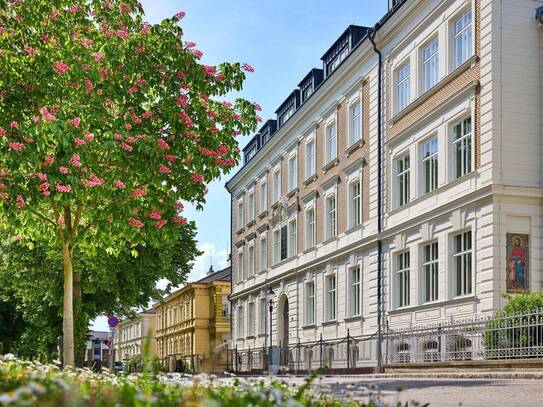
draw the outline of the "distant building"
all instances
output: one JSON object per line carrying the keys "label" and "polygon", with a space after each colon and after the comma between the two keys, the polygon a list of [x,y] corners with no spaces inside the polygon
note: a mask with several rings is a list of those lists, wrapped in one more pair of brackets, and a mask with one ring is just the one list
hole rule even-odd
{"label": "distant building", "polygon": [[121,321],[115,329],[114,342],[115,356],[115,360],[125,362],[135,356],[142,355],[147,341],[149,341],[149,348],[150,356],[154,356],[156,353],[155,330],[156,322],[155,323],[156,312],[154,308],[138,314],[134,319],[128,319]]}
{"label": "distant building", "polygon": [[109,344],[110,334],[109,332],[101,331],[89,331],[87,344],[85,354],[85,365],[91,367],[95,364],[102,364],[107,368],[109,357],[109,352],[110,348]]}
{"label": "distant building", "polygon": [[207,276],[198,281],[191,283],[171,294],[162,303],[154,305],[156,312],[156,344],[157,354],[167,371],[217,371],[224,370],[226,363],[225,345],[230,339],[230,305],[228,299],[230,288],[231,268],[228,267],[215,273],[211,267]]}

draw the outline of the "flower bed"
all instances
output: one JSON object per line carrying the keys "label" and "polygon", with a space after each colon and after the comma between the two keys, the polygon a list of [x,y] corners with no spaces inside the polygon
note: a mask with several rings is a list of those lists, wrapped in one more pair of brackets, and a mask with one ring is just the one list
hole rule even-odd
{"label": "flower bed", "polygon": [[338,400],[324,394],[308,380],[304,385],[298,386],[265,379],[249,380],[232,377],[225,379],[219,379],[213,376],[151,375],[116,375],[105,372],[98,374],[88,370],[78,369],[63,371],[53,365],[44,365],[39,363],[10,359],[0,361],[0,405],[53,407],[68,406],[146,406],[267,406],[271,407],[322,406],[371,406],[382,405],[379,401],[370,396],[368,405],[351,400],[344,401]]}

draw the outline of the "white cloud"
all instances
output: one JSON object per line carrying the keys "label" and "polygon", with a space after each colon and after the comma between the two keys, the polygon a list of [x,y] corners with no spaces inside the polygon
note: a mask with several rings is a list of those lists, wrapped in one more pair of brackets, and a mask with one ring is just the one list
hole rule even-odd
{"label": "white cloud", "polygon": [[214,243],[208,242],[204,242],[198,245],[198,250],[203,253],[196,259],[191,272],[188,277],[189,282],[195,281],[204,277],[207,273],[211,264],[213,265],[213,269],[216,271],[223,269],[228,265],[228,253],[226,248],[220,249],[217,248]]}

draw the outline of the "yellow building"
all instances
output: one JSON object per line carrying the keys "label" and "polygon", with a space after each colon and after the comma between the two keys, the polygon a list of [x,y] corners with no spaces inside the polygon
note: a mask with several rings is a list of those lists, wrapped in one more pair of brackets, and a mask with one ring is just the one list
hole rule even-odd
{"label": "yellow building", "polygon": [[226,368],[226,344],[230,339],[230,305],[228,300],[231,284],[231,267],[215,272],[211,268],[207,276],[200,280],[189,284],[168,296],[163,302],[155,305],[156,315],[156,351],[164,366],[169,371],[192,371],[199,372],[222,371]]}

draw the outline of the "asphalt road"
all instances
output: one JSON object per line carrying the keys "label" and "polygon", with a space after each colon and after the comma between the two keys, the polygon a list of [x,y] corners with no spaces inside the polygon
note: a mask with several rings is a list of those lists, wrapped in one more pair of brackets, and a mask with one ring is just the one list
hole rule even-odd
{"label": "asphalt road", "polygon": [[[408,378],[404,379],[380,378],[353,378],[352,376],[343,378],[339,377],[325,377],[316,381],[312,387],[341,399],[347,399],[352,398],[366,401],[370,396],[380,392],[381,398],[385,403],[393,405],[399,401],[405,406],[425,405],[450,407],[454,406],[497,407],[521,406],[526,407],[543,407],[543,380],[503,379],[422,379]],[[288,382],[303,383],[303,378],[281,378]]]}

